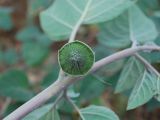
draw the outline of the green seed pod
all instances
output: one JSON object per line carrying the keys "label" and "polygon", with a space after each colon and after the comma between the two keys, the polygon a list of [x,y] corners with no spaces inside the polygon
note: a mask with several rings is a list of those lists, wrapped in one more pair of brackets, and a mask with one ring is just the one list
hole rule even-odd
{"label": "green seed pod", "polygon": [[58,57],[59,61],[59,63],[63,71],[68,74],[73,75],[83,75],[85,74],[90,70],[94,63],[95,59],[94,53],[93,52],[91,48],[86,44],[82,42],[76,40],[76,41],[69,43],[65,44],[59,51]]}

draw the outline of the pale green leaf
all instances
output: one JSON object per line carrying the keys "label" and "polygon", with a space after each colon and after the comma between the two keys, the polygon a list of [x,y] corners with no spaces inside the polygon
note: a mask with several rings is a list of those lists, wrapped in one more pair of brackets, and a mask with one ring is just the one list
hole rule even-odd
{"label": "pale green leaf", "polygon": [[80,111],[82,120],[119,120],[118,116],[110,109],[105,107],[97,106],[93,105],[91,106],[90,106],[86,108],[81,109]]}
{"label": "pale green leaf", "polygon": [[98,36],[99,42],[107,46],[111,47],[120,48],[129,46],[132,42],[136,42],[139,44],[147,44],[145,43],[154,41],[158,34],[154,22],[145,15],[138,6],[134,5],[128,9],[125,13],[121,15],[117,18],[111,21],[104,23],[100,24],[100,32]]}
{"label": "pale green leaf", "polygon": [[141,63],[134,57],[130,57],[123,69],[119,78],[116,88],[115,92],[117,93],[120,92],[130,89],[134,86],[136,82],[139,78],[142,73],[143,73],[143,68],[144,70],[142,63]]}
{"label": "pale green leaf", "polygon": [[53,104],[50,104],[46,105],[34,111],[29,114],[23,119],[21,120],[60,120],[60,118],[57,111],[54,109],[53,108]]}
{"label": "pale green leaf", "polygon": [[160,18],[160,11],[155,11],[154,13],[154,17],[155,16],[159,18]]}
{"label": "pale green leaf", "polygon": [[96,0],[56,0],[49,8],[41,13],[40,18],[42,27],[45,32],[49,35],[51,39],[57,39],[68,38],[75,27],[80,24],[90,24],[97,23],[110,20],[114,18],[120,14],[126,9],[134,3],[129,0],[100,0],[102,1]]}
{"label": "pale green leaf", "polygon": [[129,14],[130,12],[129,16],[130,24],[129,23],[130,28],[130,32],[131,40],[134,41],[136,40],[138,43],[146,43],[146,42],[155,40],[155,39],[158,35],[158,33],[155,26],[154,22],[147,17],[140,9],[141,8],[137,8],[139,7],[135,5],[136,6],[134,6],[129,9]]}
{"label": "pale green leaf", "polygon": [[[151,73],[146,70],[145,70],[143,74],[141,75],[141,79],[140,77],[138,81],[137,79],[137,82],[129,98],[127,109],[133,109],[139,106],[144,104],[150,100],[156,93],[157,89],[156,86],[157,88],[157,80],[154,74]],[[159,86],[160,84],[158,84],[158,88]]]}

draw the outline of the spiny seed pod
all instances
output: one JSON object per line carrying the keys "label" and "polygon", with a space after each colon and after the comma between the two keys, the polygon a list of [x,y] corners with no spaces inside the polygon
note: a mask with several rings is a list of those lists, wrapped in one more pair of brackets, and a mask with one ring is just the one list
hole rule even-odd
{"label": "spiny seed pod", "polygon": [[86,44],[77,40],[76,41],[69,43],[65,44],[59,51],[58,57],[59,61],[59,63],[63,71],[68,74],[73,75],[83,75],[85,74],[90,70],[94,63],[95,59],[94,53],[93,52],[91,48]]}

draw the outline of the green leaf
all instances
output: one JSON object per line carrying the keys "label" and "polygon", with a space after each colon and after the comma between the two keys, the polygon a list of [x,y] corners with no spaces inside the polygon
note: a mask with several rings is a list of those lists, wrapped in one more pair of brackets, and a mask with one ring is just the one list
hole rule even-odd
{"label": "green leaf", "polygon": [[0,17],[1,15],[0,22],[0,28],[5,29],[3,30],[8,30],[12,29],[13,25],[12,19],[11,16],[12,9],[10,8],[4,7],[0,7]]}
{"label": "green leaf", "polygon": [[74,109],[68,101],[65,100],[67,99],[62,99],[58,105],[58,109],[64,113],[71,114],[74,112]]}
{"label": "green leaf", "polygon": [[16,64],[18,61],[18,56],[16,51],[14,50],[16,49],[14,49],[10,48],[12,49],[7,49],[3,54],[3,59],[4,63],[9,64],[9,65]]}
{"label": "green leaf", "polygon": [[29,0],[28,3],[28,12],[29,16],[33,16],[37,15],[37,13],[43,10],[49,6],[54,0],[44,0],[46,1],[42,0]]}
{"label": "green leaf", "polygon": [[98,36],[99,42],[109,47],[120,48],[126,47],[130,45],[131,45],[132,42],[137,42],[137,44],[147,44],[145,43],[154,41],[158,34],[154,22],[147,17],[136,5],[134,5],[128,9],[125,13],[121,15],[117,18],[113,20],[99,25],[100,29],[100,32]]}
{"label": "green leaf", "polygon": [[154,99],[152,99],[148,102],[147,102],[146,106],[148,111],[151,112],[149,111],[153,111],[160,108],[160,102]]}
{"label": "green leaf", "polygon": [[33,26],[27,26],[21,29],[21,30],[17,32],[16,37],[16,39],[22,42],[26,42],[35,40],[36,38],[36,36],[38,36],[40,32],[37,27]]}
{"label": "green leaf", "polygon": [[134,86],[136,82],[139,78],[140,76],[143,72],[144,68],[143,69],[143,64],[138,61],[135,57],[130,57],[127,62],[122,71],[117,84],[115,91],[116,93],[124,91],[130,89]]}
{"label": "green leaf", "polygon": [[10,97],[16,100],[21,101],[26,101],[33,97],[33,93],[29,90],[30,85],[29,84],[27,77],[23,71],[17,70],[10,70],[4,73],[0,76],[0,95]]}
{"label": "green leaf", "polygon": [[52,84],[55,80],[56,82],[57,76],[58,78],[59,67],[56,65],[55,64],[51,70],[50,70],[46,76],[44,76],[44,77],[41,84],[43,88],[44,87],[45,88]]}
{"label": "green leaf", "polygon": [[24,43],[22,47],[22,55],[26,63],[27,64],[33,66],[35,66],[41,64],[45,59],[48,55],[49,53],[49,48],[40,44],[34,42],[30,42],[28,43]]}
{"label": "green leaf", "polygon": [[28,26],[21,29],[21,30],[17,32],[16,37],[17,40],[23,42],[23,43],[28,42],[37,42],[38,44],[42,44],[42,45],[47,47],[50,46],[53,41],[49,39],[46,35],[39,30],[40,29],[35,26]]}
{"label": "green leaf", "polygon": [[0,49],[0,63],[4,62],[3,61],[3,58],[4,54]]}
{"label": "green leaf", "polygon": [[138,81],[137,79],[137,82],[129,98],[128,104],[127,108],[128,110],[133,109],[139,106],[144,104],[150,100],[157,92],[157,88],[158,90],[160,87],[159,88],[160,84],[160,81],[156,79],[158,78],[152,73],[149,73],[146,69],[139,79]]}
{"label": "green leaf", "polygon": [[53,104],[50,104],[46,105],[34,111],[29,114],[24,118],[21,120],[60,120],[60,118],[57,111],[54,109],[53,110],[53,106],[52,108]]}
{"label": "green leaf", "polygon": [[155,11],[154,14],[154,16],[160,18],[160,11]]}
{"label": "green leaf", "polygon": [[154,51],[150,53],[144,52],[141,54],[145,59],[151,63],[159,63],[160,61],[160,52],[158,51]]}
{"label": "green leaf", "polygon": [[0,51],[0,64],[1,62],[4,66],[4,64],[7,65],[12,65],[17,63],[19,59],[18,55],[15,49],[11,48],[7,49],[3,51]]}
{"label": "green leaf", "polygon": [[[96,58],[95,57],[96,60],[94,61],[97,61],[116,52],[117,52],[117,50],[108,48],[104,45],[99,45],[99,44],[93,48],[94,52],[95,52]],[[102,70],[97,71],[103,74],[105,71],[106,75],[111,75],[115,73],[120,70],[123,66],[124,60],[122,59],[120,60],[119,60],[107,65],[102,68],[100,69]],[[104,71],[103,73],[101,72]],[[114,67],[115,66],[117,67]]]}
{"label": "green leaf", "polygon": [[149,10],[151,12],[155,12],[153,11],[159,9],[159,1],[157,0],[151,0],[153,1],[149,0],[140,0],[138,1],[137,2],[137,3],[142,9],[146,14],[148,14],[149,17],[152,13],[149,13]]}
{"label": "green leaf", "polygon": [[116,17],[120,14],[126,9],[134,3],[128,0],[100,0],[102,1],[96,0],[80,0],[82,1],[76,0],[56,0],[47,10],[43,11],[40,15],[41,25],[44,31],[49,35],[51,39],[57,39],[68,38],[75,27],[80,24],[92,24],[107,21],[112,19]]}
{"label": "green leaf", "polygon": [[146,16],[145,15],[140,9],[140,8],[137,7],[139,6],[134,6],[129,9],[130,14],[129,16],[130,22],[129,26],[130,24],[130,32],[131,40],[134,41],[136,40],[138,43],[146,43],[146,42],[155,40],[155,39],[158,35],[158,33],[155,26],[154,22],[151,20]]}
{"label": "green leaf", "polygon": [[36,26],[28,26],[24,28],[19,31],[16,35],[17,40],[21,41],[22,43],[23,41],[22,46],[22,55],[24,59],[27,64],[32,66],[37,65],[42,63],[44,59],[48,56],[49,52],[49,46],[51,45],[52,41],[48,39],[46,35],[41,32],[40,31]]}
{"label": "green leaf", "polygon": [[91,106],[90,106],[86,108],[81,109],[80,111],[82,120],[119,120],[118,116],[111,110],[109,108],[98,106],[93,105]]}
{"label": "green leaf", "polygon": [[2,115],[5,116],[6,116],[13,112],[15,110],[23,104],[23,102],[17,102],[15,103],[11,102],[6,109],[4,114]]}

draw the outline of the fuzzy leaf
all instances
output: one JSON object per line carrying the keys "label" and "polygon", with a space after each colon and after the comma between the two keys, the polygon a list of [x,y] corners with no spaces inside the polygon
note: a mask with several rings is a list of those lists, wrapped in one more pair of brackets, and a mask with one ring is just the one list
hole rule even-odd
{"label": "fuzzy leaf", "polygon": [[101,31],[98,36],[99,42],[109,47],[120,48],[126,47],[130,45],[131,45],[132,41],[135,42],[137,42],[139,44],[145,44],[149,42],[153,42],[158,35],[154,22],[145,15],[138,6],[134,5],[133,6],[129,8],[126,12],[117,18],[111,21],[104,23],[100,24],[100,31]]}
{"label": "fuzzy leaf", "polygon": [[42,27],[45,32],[49,35],[51,39],[57,39],[68,38],[73,30],[76,26],[76,25],[80,23],[85,24],[90,24],[102,22],[110,20],[114,18],[120,14],[126,9],[134,3],[129,0],[100,0],[102,1],[96,0],[56,0],[49,8],[41,13],[40,18]]}
{"label": "fuzzy leaf", "polygon": [[84,108],[80,110],[81,114],[81,116],[82,120],[119,120],[118,116],[111,110],[109,108],[98,106],[93,105],[91,106],[90,106],[86,108]]}
{"label": "fuzzy leaf", "polygon": [[144,72],[139,79],[136,84],[131,94],[129,99],[127,108],[128,110],[133,109],[139,106],[144,104],[150,100],[151,98],[157,94],[158,94],[158,90],[160,85],[160,83],[156,76],[152,73],[151,73],[146,70]]}
{"label": "fuzzy leaf", "polygon": [[136,82],[139,78],[140,76],[143,72],[143,67],[142,63],[141,63],[134,57],[130,57],[123,69],[121,73],[120,77],[117,84],[115,92],[117,93],[120,92],[130,89],[134,86]]}

